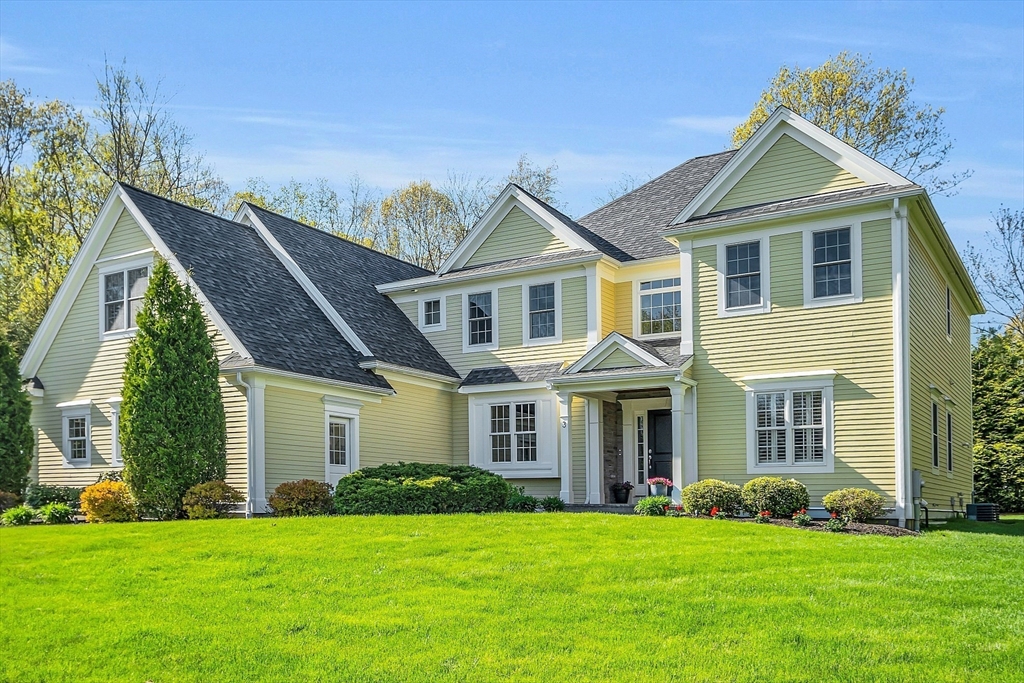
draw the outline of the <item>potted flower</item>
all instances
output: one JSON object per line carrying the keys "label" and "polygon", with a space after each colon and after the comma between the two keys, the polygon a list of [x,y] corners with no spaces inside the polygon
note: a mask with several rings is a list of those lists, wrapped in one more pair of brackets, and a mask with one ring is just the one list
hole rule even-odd
{"label": "potted flower", "polygon": [[656,496],[668,496],[673,486],[673,482],[669,479],[662,477],[651,477],[647,482],[650,488],[651,495]]}
{"label": "potted flower", "polygon": [[611,489],[613,496],[614,503],[619,504],[625,504],[629,502],[630,491],[635,487],[630,481],[625,481],[612,484]]}

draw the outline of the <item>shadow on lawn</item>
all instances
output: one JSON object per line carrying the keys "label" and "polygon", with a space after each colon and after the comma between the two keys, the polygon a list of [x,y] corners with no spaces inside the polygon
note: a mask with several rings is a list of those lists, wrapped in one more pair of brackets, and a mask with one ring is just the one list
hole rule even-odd
{"label": "shadow on lawn", "polygon": [[925,531],[939,531],[943,530],[972,533],[1019,536],[1024,536],[1024,518],[1018,515],[1013,515],[1011,519],[1004,518],[997,522],[978,522],[961,519],[952,519],[941,525],[934,525]]}

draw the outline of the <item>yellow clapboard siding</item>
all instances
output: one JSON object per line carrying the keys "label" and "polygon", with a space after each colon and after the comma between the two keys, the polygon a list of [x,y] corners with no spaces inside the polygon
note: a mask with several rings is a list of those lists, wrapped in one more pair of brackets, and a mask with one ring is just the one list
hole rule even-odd
{"label": "yellow clapboard siding", "polygon": [[747,474],[745,391],[740,379],[746,375],[833,369],[837,371],[834,387],[835,409],[835,473],[793,475],[807,486],[816,505],[828,491],[847,486],[872,488],[894,500],[894,429],[890,221],[882,220],[863,224],[863,303],[804,310],[802,294],[802,235],[795,232],[770,237],[772,313],[719,319],[717,304],[716,246],[699,247],[694,250],[694,286],[696,295],[694,379],[698,381],[698,465],[700,478],[720,478],[741,484],[756,475]]}
{"label": "yellow clapboard siding", "polygon": [[379,404],[368,403],[360,411],[360,467],[368,467],[401,461],[452,464],[453,427],[451,419],[453,392],[400,381],[399,376],[388,374],[387,378],[397,394],[387,397]]}
{"label": "yellow clapboard siding", "polygon": [[539,498],[550,497],[558,497],[560,492],[560,479],[556,478],[526,479],[519,479],[509,478],[508,481],[511,485],[523,489],[525,494]]}
{"label": "yellow clapboard siding", "polygon": [[585,400],[577,396],[573,396],[571,404],[571,446],[573,502],[578,503],[586,503],[586,433],[587,429],[586,418],[586,407]]}
{"label": "yellow clapboard siding", "polygon": [[616,309],[615,284],[608,279],[602,278],[600,291],[601,307],[601,330],[600,335],[602,339],[609,334],[615,329],[616,323]]}
{"label": "yellow clapboard siding", "polygon": [[633,283],[630,281],[616,283],[614,287],[615,317],[614,327],[615,331],[627,336],[633,336]]}
{"label": "yellow clapboard siding", "polygon": [[718,203],[712,212],[862,186],[866,183],[784,133]]}
{"label": "yellow clapboard siding", "polygon": [[[946,280],[928,253],[917,231],[912,228],[909,244],[909,335],[911,420],[910,431],[913,468],[922,470],[925,480],[924,497],[933,508],[948,509],[951,497],[962,494],[969,503],[972,488],[973,444],[970,320],[954,296],[952,300],[952,336],[946,335]],[[939,406],[939,469],[932,468],[932,403],[934,399]],[[946,409],[953,415],[953,472],[949,474],[947,468],[947,442]],[[953,402],[945,402],[944,396],[950,397]]]}
{"label": "yellow clapboard siding", "polygon": [[619,347],[596,365],[594,369],[603,369],[624,368],[639,367],[645,364],[625,352]]}
{"label": "yellow clapboard siding", "polygon": [[517,207],[513,207],[469,259],[465,265],[474,266],[512,259],[570,250],[571,247],[556,237],[547,229]]}
{"label": "yellow clapboard siding", "polygon": [[[100,274],[94,267],[56,336],[37,373],[45,387],[44,398],[33,407],[32,421],[37,433],[37,458],[34,464],[34,475],[40,483],[81,486],[94,483],[100,474],[111,469],[111,413],[105,399],[121,395],[123,366],[130,339],[125,338],[102,341],[100,337]],[[220,384],[226,419],[227,433],[228,483],[244,491],[246,484],[246,399],[242,392],[221,379]],[[91,467],[66,468],[62,454],[62,410],[54,407],[61,402],[91,399]],[[101,251],[101,257],[119,256],[151,248],[151,243],[129,214],[123,211]],[[218,358],[222,359],[233,350],[212,324],[208,323]]]}
{"label": "yellow clapboard siding", "polygon": [[264,436],[266,484],[266,493],[268,497],[280,483],[302,479],[325,480],[326,469],[325,411],[322,399],[323,389],[313,385],[310,391],[302,391],[274,386],[266,386],[264,393]]}
{"label": "yellow clapboard siding", "polygon": [[469,429],[468,424],[469,396],[462,394],[452,393],[452,460],[455,465],[469,465]]}

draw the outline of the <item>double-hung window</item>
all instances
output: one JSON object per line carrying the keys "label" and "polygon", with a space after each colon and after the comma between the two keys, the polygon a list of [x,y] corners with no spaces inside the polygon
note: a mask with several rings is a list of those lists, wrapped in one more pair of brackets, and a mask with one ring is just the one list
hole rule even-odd
{"label": "double-hung window", "polygon": [[88,401],[76,401],[68,404],[58,405],[62,410],[62,433],[64,462],[66,467],[87,467],[91,465],[91,409]]}
{"label": "double-hung window", "polygon": [[493,344],[492,292],[487,292],[471,294],[467,295],[468,309],[467,321],[468,325],[468,346],[485,346]]}
{"label": "double-hung window", "polygon": [[328,460],[330,465],[335,466],[343,466],[347,465],[347,456],[348,452],[347,445],[347,436],[348,421],[345,419],[337,419],[331,418],[328,424]]}
{"label": "double-hung window", "polygon": [[813,245],[813,298],[821,298],[851,295],[853,291],[851,231],[849,227],[814,232],[812,237]]}
{"label": "double-hung window", "polygon": [[679,277],[640,282],[640,316],[639,323],[641,336],[655,335],[681,332],[681,279]]}
{"label": "double-hung window", "polygon": [[555,283],[550,283],[531,285],[528,289],[529,323],[529,339],[534,340],[552,338],[556,337]]}
{"label": "double-hung window", "polygon": [[830,383],[825,386],[797,382],[774,387],[748,389],[748,472],[801,472],[832,471],[831,438],[831,412],[832,388]]}
{"label": "double-hung window", "polygon": [[726,309],[734,309],[762,305],[761,286],[761,271],[760,240],[743,243],[726,246],[726,266],[725,283]]}
{"label": "double-hung window", "polygon": [[137,326],[137,315],[142,306],[144,295],[148,284],[149,270],[148,266],[144,266],[102,273],[103,287],[103,331],[107,333],[130,330]]}
{"label": "double-hung window", "polygon": [[946,426],[947,432],[946,449],[947,471],[952,472],[953,468],[953,417],[951,412],[947,410],[946,417]]}
{"label": "double-hung window", "polygon": [[932,402],[932,418],[931,422],[932,436],[932,464],[933,468],[938,469],[940,465],[940,443],[939,408],[937,403]]}
{"label": "double-hung window", "polygon": [[490,405],[490,447],[492,463],[528,463],[537,461],[537,409],[536,402],[519,402],[515,403]]}

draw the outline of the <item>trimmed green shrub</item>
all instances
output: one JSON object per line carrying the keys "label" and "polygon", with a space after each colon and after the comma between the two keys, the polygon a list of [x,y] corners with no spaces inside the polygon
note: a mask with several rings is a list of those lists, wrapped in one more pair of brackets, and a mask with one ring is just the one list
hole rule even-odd
{"label": "trimmed green shrub", "polygon": [[561,512],[565,510],[565,503],[558,496],[549,496],[540,500],[540,505],[543,510],[547,512]]}
{"label": "trimmed green shrub", "polygon": [[520,489],[509,496],[506,503],[506,510],[513,512],[535,512],[540,504],[540,502],[536,497],[527,495]]}
{"label": "trimmed green shrub", "polygon": [[189,519],[206,519],[226,517],[235,505],[245,500],[244,495],[221,480],[216,480],[192,486],[185,494],[183,498],[183,509]]}
{"label": "trimmed green shrub", "polygon": [[823,497],[823,504],[827,511],[855,522],[865,522],[883,517],[886,503],[885,497],[876,492],[861,488],[847,488],[834,491]]}
{"label": "trimmed green shrub", "polygon": [[338,513],[354,515],[393,514],[427,514],[473,512],[496,512],[506,509],[506,503],[515,490],[506,480],[499,475],[474,467],[437,464],[401,462],[357,471],[340,479],[335,492],[335,507]]}
{"label": "trimmed green shrub", "polygon": [[4,512],[0,517],[0,523],[4,526],[18,526],[30,524],[37,514],[35,510],[25,505],[19,505],[19,506],[11,508]]}
{"label": "trimmed green shrub", "polygon": [[34,450],[34,432],[30,424],[31,404],[22,387],[22,381],[16,355],[11,345],[6,338],[0,336],[0,490],[12,492],[19,495],[23,493],[27,484]]}
{"label": "trimmed green shrub", "polygon": [[756,515],[763,511],[770,511],[773,516],[788,518],[795,512],[810,505],[809,495],[805,486],[794,479],[784,480],[778,477],[770,477],[766,476],[753,479],[747,482],[741,490],[743,508],[752,515]]}
{"label": "trimmed green shrub", "polygon": [[75,509],[79,507],[81,495],[84,489],[75,487],[46,485],[42,484],[30,484],[26,493],[25,502],[32,507],[39,508],[50,503],[64,503]]}
{"label": "trimmed green shrub", "polygon": [[1008,442],[985,443],[976,441],[973,449],[974,455],[974,480],[977,500],[999,504],[1001,512],[1024,512],[1024,436],[1021,436],[1020,443]]}
{"label": "trimmed green shrub", "polygon": [[0,513],[14,507],[18,506],[22,502],[20,496],[14,493],[5,491],[0,491]]}
{"label": "trimmed green shrub", "polygon": [[87,522],[105,523],[114,522],[129,522],[138,520],[138,508],[127,485],[123,482],[101,481],[84,489],[81,495],[81,510],[84,514]]}
{"label": "trimmed green shrub", "polygon": [[64,503],[48,503],[38,510],[38,517],[46,524],[64,524],[71,523],[75,511],[68,505]]}
{"label": "trimmed green shrub", "polygon": [[137,331],[128,348],[123,374],[122,407],[120,429],[125,480],[138,503],[147,512],[164,520],[180,516],[183,496],[193,485],[212,480],[223,480],[226,470],[226,425],[219,384],[219,365],[202,309],[193,292],[174,275],[166,261],[159,259],[154,263],[141,310],[137,314]]}
{"label": "trimmed green shrub", "polygon": [[666,508],[672,505],[672,499],[666,496],[650,496],[642,499],[637,503],[634,509],[635,513],[642,516],[666,516]]}
{"label": "trimmed green shrub", "polygon": [[268,502],[275,515],[282,516],[318,516],[331,514],[334,508],[332,498],[332,487],[326,483],[309,479],[303,479],[296,481],[283,483],[276,487]]}
{"label": "trimmed green shrub", "polygon": [[742,504],[741,486],[714,479],[706,479],[690,484],[681,490],[681,502],[686,513],[708,515],[712,509],[717,507],[720,513],[731,514],[738,512]]}

